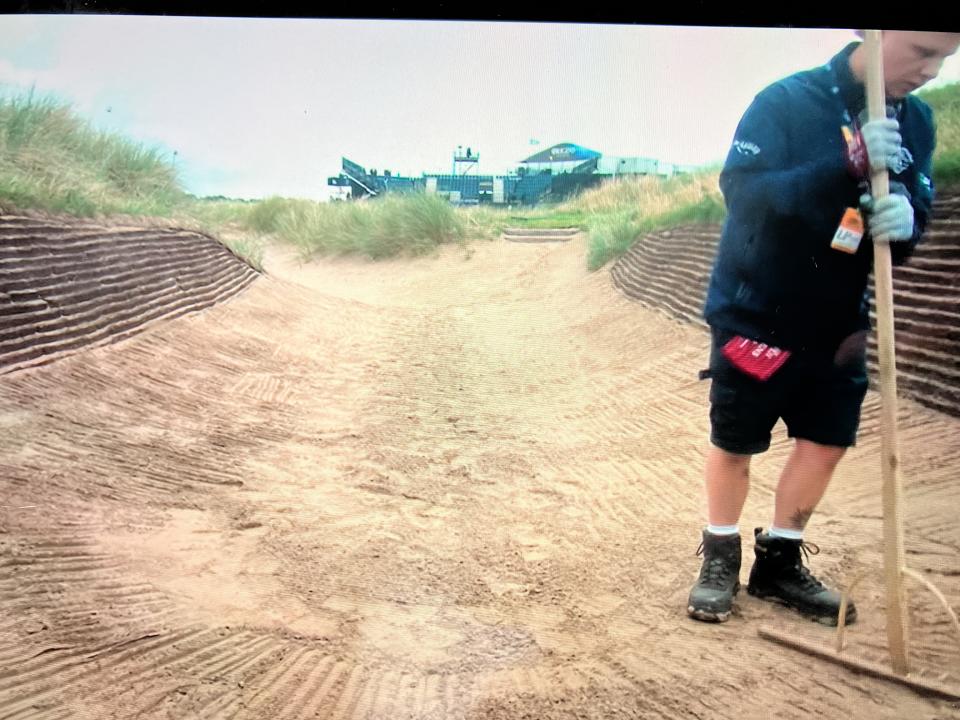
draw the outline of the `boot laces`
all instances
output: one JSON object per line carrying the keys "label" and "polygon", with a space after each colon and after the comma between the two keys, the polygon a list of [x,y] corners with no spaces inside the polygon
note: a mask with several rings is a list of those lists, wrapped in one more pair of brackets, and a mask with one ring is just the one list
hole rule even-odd
{"label": "boot laces", "polygon": [[[723,555],[714,555],[706,560],[701,571],[700,582],[704,585],[723,589],[728,584],[732,569]],[[704,543],[701,542],[696,553],[697,557],[704,556]]]}
{"label": "boot laces", "polygon": [[[796,568],[799,574],[800,581],[804,584],[805,588],[818,591],[824,588],[823,584],[814,576],[806,566],[798,553],[796,561]],[[820,551],[819,546],[813,543],[802,541],[799,547],[808,562],[810,555],[817,555]]]}

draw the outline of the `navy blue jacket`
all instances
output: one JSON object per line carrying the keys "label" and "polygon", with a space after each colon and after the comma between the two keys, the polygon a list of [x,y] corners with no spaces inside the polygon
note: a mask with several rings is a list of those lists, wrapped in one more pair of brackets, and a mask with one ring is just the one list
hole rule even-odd
{"label": "navy blue jacket", "polygon": [[[858,182],[847,172],[841,127],[859,115],[865,106],[865,90],[850,72],[848,58],[859,43],[852,43],[823,66],[796,74],[771,85],[758,94],[740,122],[719,182],[728,210],[706,298],[704,316],[710,325],[790,350],[832,352],[846,335],[869,327],[866,287],[873,260],[873,244],[868,232],[853,255],[829,247],[846,208],[855,208],[866,185]],[[890,180],[905,185],[915,212],[914,236],[909,242],[890,243],[895,265],[903,262],[911,254],[929,219],[933,197],[931,162],[935,136],[931,109],[917,97],[910,95],[895,104],[903,141],[903,172],[891,173]]]}

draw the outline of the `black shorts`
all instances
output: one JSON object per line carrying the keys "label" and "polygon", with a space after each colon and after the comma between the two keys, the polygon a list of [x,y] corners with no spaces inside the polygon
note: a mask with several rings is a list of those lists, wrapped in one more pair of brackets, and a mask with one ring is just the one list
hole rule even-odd
{"label": "black shorts", "polygon": [[760,381],[741,371],[722,354],[721,347],[736,334],[713,328],[710,367],[711,386],[710,395],[711,442],[721,449],[738,454],[757,454],[769,449],[772,428],[782,417],[790,436],[830,446],[849,447],[855,445],[861,409],[868,385],[865,351],[860,349],[842,365],[837,365],[831,357],[794,353],[778,371],[766,381]]}

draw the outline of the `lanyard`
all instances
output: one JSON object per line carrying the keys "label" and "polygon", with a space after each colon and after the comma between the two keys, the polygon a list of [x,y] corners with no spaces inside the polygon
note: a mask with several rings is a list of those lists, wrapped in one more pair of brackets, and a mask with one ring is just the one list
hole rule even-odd
{"label": "lanyard", "polygon": [[[842,119],[840,131],[847,145],[848,159],[860,152],[866,152],[862,148],[862,139],[853,144],[852,137],[859,137],[862,124],[859,116],[854,117],[841,90],[842,81],[837,66],[838,62],[848,62],[848,55],[828,65],[831,75],[831,92],[836,98]],[[886,117],[901,120],[904,104],[902,99],[886,105]],[[861,178],[858,182],[858,191],[862,193],[870,193],[870,187],[869,176]]]}
{"label": "lanyard", "polygon": [[[830,64],[830,70],[832,74],[832,87],[837,89],[835,95],[842,117],[843,124],[858,130],[862,125],[859,116],[855,118],[852,114],[844,99],[842,97],[841,82],[835,62]],[[901,99],[886,104],[886,114],[888,118],[895,118],[901,122],[904,101]],[[849,55],[837,61],[840,62],[848,62]]]}

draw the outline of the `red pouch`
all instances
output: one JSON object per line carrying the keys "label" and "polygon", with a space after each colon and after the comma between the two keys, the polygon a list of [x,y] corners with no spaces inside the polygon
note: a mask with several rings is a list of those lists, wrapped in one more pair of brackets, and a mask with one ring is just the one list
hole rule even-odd
{"label": "red pouch", "polygon": [[840,129],[844,140],[845,158],[848,171],[856,180],[862,180],[869,177],[869,160],[865,143],[860,128],[856,124],[852,127],[844,126]]}
{"label": "red pouch", "polygon": [[740,370],[761,381],[766,381],[785,363],[790,356],[790,351],[784,350],[738,336],[736,336],[723,346],[722,351],[725,357]]}

